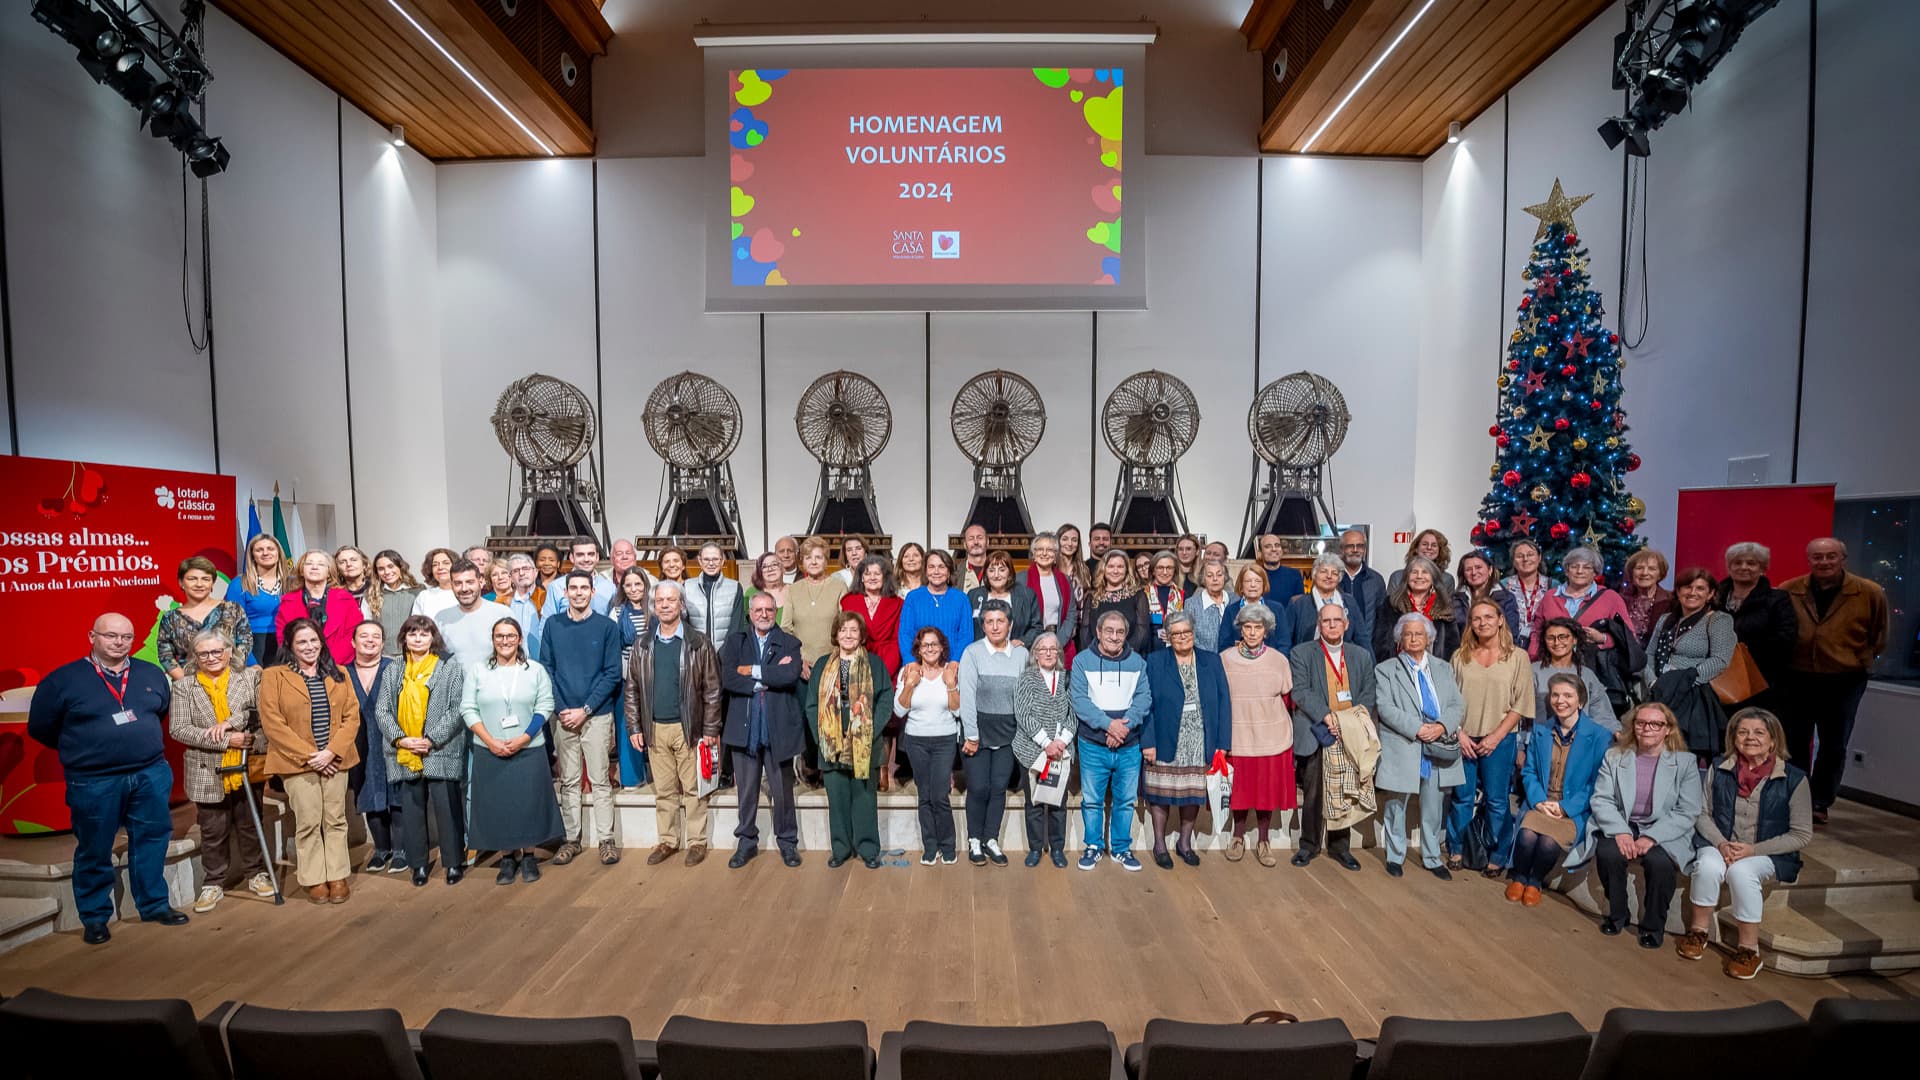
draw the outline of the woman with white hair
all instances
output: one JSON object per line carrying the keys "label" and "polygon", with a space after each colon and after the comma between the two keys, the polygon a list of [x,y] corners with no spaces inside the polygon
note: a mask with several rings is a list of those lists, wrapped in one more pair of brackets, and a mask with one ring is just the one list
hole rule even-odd
{"label": "woman with white hair", "polygon": [[1270,868],[1278,864],[1270,843],[1275,813],[1293,810],[1298,804],[1295,769],[1292,705],[1293,672],[1288,651],[1267,646],[1275,617],[1263,603],[1243,606],[1234,623],[1236,633],[1220,654],[1230,700],[1232,785],[1229,808],[1233,818],[1233,836],[1224,857],[1238,863],[1245,857],[1250,816],[1257,827],[1254,852],[1257,863]]}
{"label": "woman with white hair", "polygon": [[1770,687],[1745,701],[1728,706],[1731,713],[1747,707],[1771,708],[1779,696],[1775,689],[1785,680],[1798,635],[1798,623],[1790,595],[1772,586],[1767,576],[1771,552],[1763,544],[1743,542],[1730,546],[1724,556],[1728,575],[1716,590],[1715,607],[1733,616],[1736,639],[1745,646]]}
{"label": "woman with white hair", "polygon": [[1151,693],[1151,712],[1141,730],[1141,790],[1148,804],[1153,827],[1153,859],[1161,869],[1172,869],[1174,862],[1165,845],[1169,814],[1177,812],[1179,837],[1175,852],[1191,867],[1201,862],[1192,845],[1198,811],[1207,801],[1206,775],[1217,754],[1232,750],[1231,703],[1220,656],[1197,649],[1192,617],[1182,610],[1168,612],[1163,626],[1167,646],[1147,655],[1146,674]]}
{"label": "woman with white hair", "polygon": [[1070,771],[1076,726],[1070,698],[1069,678],[1059,637],[1053,631],[1041,631],[1030,645],[1028,664],[1016,684],[1015,699],[1016,734],[1013,743],[1014,753],[1023,771],[1027,844],[1026,867],[1037,867],[1043,857],[1050,856],[1054,867],[1065,869],[1066,820],[1064,801],[1056,805],[1038,801],[1034,785],[1042,778],[1052,779],[1059,771]]}
{"label": "woman with white hair", "polygon": [[[1564,581],[1548,592],[1539,605],[1533,624],[1536,628],[1555,618],[1572,618],[1582,629],[1585,643],[1602,650],[1612,650],[1620,644],[1605,626],[1610,620],[1618,619],[1622,627],[1630,627],[1630,618],[1624,601],[1618,593],[1600,584],[1596,580],[1603,566],[1601,556],[1590,547],[1576,547],[1568,552],[1562,562]],[[1536,639],[1530,646],[1530,653],[1537,660],[1540,646]]]}
{"label": "woman with white hair", "polygon": [[1454,591],[1451,577],[1443,574],[1436,562],[1422,555],[1414,555],[1408,559],[1405,571],[1390,585],[1375,625],[1372,647],[1376,662],[1383,662],[1398,653],[1399,644],[1395,637],[1395,628],[1400,615],[1416,611],[1435,625],[1430,644],[1435,654],[1450,658],[1458,648],[1461,636],[1459,616],[1454,607]]}
{"label": "woman with white hair", "polygon": [[1345,564],[1337,553],[1326,551],[1317,556],[1310,571],[1307,591],[1289,599],[1288,604],[1293,630],[1291,645],[1297,645],[1312,640],[1317,634],[1318,611],[1324,606],[1338,606],[1346,610],[1348,598],[1339,586],[1345,571]]}

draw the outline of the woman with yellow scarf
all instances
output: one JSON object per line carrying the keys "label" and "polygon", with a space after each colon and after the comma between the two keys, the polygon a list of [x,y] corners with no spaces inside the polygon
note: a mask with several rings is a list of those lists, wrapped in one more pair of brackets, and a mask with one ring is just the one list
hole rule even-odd
{"label": "woman with yellow scarf", "polygon": [[469,737],[460,715],[464,677],[462,665],[450,655],[433,620],[423,615],[409,616],[401,626],[402,662],[389,665],[381,676],[376,694],[375,719],[388,754],[387,778],[398,794],[398,815],[402,844],[415,886],[425,886],[430,872],[427,813],[430,802],[435,815],[441,860],[448,886],[457,884],[465,874],[465,813],[463,784]]}
{"label": "woman with yellow scarf", "polygon": [[238,832],[242,877],[253,894],[270,898],[275,892],[266,872],[262,844],[247,806],[244,771],[239,771],[244,751],[262,755],[268,746],[255,715],[260,668],[233,669],[233,640],[221,630],[203,630],[191,639],[192,663],[187,666],[198,671],[174,681],[169,734],[187,748],[184,755],[184,790],[194,804],[201,833],[201,858],[205,881],[192,907],[198,913],[210,912],[224,896],[229,879],[229,836]]}
{"label": "woman with yellow scarf", "polygon": [[881,864],[877,806],[878,787],[884,761],[885,742],[876,723],[883,726],[892,713],[893,688],[882,660],[865,649],[866,625],[859,612],[842,610],[831,623],[832,650],[814,663],[812,677],[803,694],[807,718],[815,733],[828,797],[832,853],[828,867],[839,867],[857,853],[869,869],[878,869]]}

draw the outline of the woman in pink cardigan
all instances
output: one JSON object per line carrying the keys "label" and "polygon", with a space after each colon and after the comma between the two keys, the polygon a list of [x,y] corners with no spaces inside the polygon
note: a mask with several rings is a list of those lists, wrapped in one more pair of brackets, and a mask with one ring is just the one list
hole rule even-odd
{"label": "woman in pink cardigan", "polygon": [[1563,560],[1563,583],[1551,590],[1539,604],[1529,642],[1529,652],[1537,661],[1542,638],[1537,631],[1549,620],[1562,617],[1571,618],[1582,627],[1588,642],[1604,651],[1617,645],[1610,635],[1598,627],[1614,617],[1630,627],[1631,623],[1625,602],[1618,593],[1599,584],[1595,580],[1601,568],[1601,558],[1591,548],[1579,547],[1570,550]]}
{"label": "woman in pink cardigan", "polygon": [[306,551],[296,562],[294,566],[301,588],[284,593],[275,617],[275,639],[282,638],[288,625],[298,619],[311,619],[320,627],[325,645],[337,664],[350,664],[354,655],[353,630],[363,619],[362,609],[351,592],[339,586],[332,557],[324,550]]}

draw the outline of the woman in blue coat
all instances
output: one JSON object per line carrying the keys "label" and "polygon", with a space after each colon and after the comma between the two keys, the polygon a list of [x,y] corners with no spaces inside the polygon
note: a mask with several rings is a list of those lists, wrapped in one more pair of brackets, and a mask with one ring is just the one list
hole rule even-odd
{"label": "woman in blue coat", "polygon": [[1154,862],[1164,870],[1174,865],[1166,846],[1168,809],[1179,808],[1178,854],[1190,867],[1200,864],[1191,844],[1198,812],[1207,800],[1206,776],[1215,756],[1231,750],[1231,699],[1219,654],[1196,649],[1195,625],[1189,612],[1169,612],[1163,625],[1167,647],[1146,655],[1146,674],[1152,702],[1150,715],[1141,728],[1142,788],[1153,821]]}
{"label": "woman in blue coat", "polygon": [[1573,866],[1584,862],[1594,846],[1588,830],[1589,809],[1600,769],[1613,737],[1585,714],[1586,688],[1579,678],[1558,673],[1549,680],[1548,701],[1551,717],[1534,723],[1528,756],[1521,773],[1527,810],[1515,839],[1507,899],[1531,907],[1540,904],[1542,884],[1564,858]]}

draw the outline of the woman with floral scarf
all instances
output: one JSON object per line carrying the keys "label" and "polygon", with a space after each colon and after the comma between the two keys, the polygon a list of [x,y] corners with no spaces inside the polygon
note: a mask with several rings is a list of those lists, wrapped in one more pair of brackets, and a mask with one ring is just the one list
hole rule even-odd
{"label": "woman with floral scarf", "polygon": [[828,865],[837,868],[857,854],[870,870],[881,867],[877,806],[878,787],[884,761],[885,741],[879,732],[892,712],[893,689],[882,660],[865,649],[866,626],[859,612],[842,610],[831,622],[832,650],[815,662],[811,681],[803,693],[807,718],[815,733],[828,798],[832,853]]}

